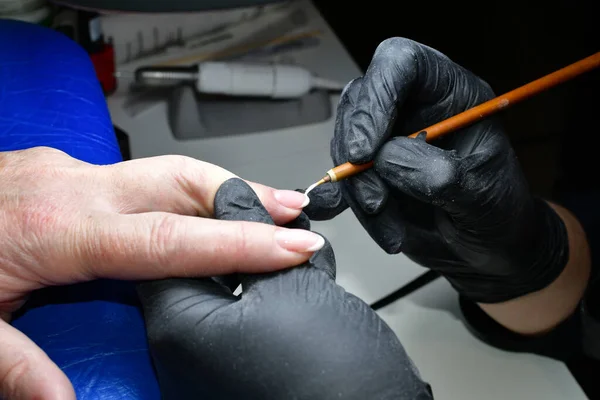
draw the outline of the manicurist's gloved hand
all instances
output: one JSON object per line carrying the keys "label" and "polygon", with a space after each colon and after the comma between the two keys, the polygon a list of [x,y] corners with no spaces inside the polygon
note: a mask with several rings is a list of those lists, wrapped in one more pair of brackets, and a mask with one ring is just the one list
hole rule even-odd
{"label": "manicurist's gloved hand", "polygon": [[[282,272],[238,275],[238,279],[171,279],[144,283],[138,286],[148,330],[149,342],[164,399],[245,399],[276,400],[285,399],[308,400],[331,399],[431,399],[430,388],[420,378],[394,333],[367,304],[345,291],[335,283],[336,266],[332,247],[327,243],[303,265]],[[240,179],[232,178],[220,187],[215,198],[215,217],[222,220],[260,222],[273,226],[272,219],[250,187]],[[291,224],[294,228],[309,229],[309,222],[304,214]],[[242,294],[238,297],[231,293],[239,281],[242,285]]]}
{"label": "manicurist's gloved hand", "polygon": [[305,211],[313,220],[331,219],[349,206],[375,241],[388,253],[401,252],[422,265],[441,272],[462,294],[474,301],[487,303],[500,302],[541,289],[553,281],[562,271],[568,258],[566,234],[562,221],[548,204],[532,196],[513,150],[497,118],[490,118],[430,143],[425,142],[423,134],[415,139],[405,137],[494,97],[494,93],[486,83],[436,50],[407,39],[395,38],[385,41],[379,46],[365,75],[351,82],[344,91],[340,101],[334,137],[331,143],[331,156],[335,165],[346,162],[361,163],[374,160],[374,168],[342,182],[322,185],[311,193],[311,204]]}

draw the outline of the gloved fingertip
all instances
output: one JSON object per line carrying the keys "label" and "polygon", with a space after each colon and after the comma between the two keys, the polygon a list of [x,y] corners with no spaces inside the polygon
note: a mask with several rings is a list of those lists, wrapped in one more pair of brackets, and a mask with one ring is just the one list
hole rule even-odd
{"label": "gloved fingertip", "polygon": [[274,224],[273,220],[252,188],[246,182],[239,178],[235,177],[227,180],[220,186],[216,193],[214,203],[214,210],[215,218],[222,220],[261,222],[261,223]]}
{"label": "gloved fingertip", "polygon": [[401,235],[391,235],[383,234],[385,235],[380,235],[376,237],[373,237],[375,241],[382,250],[387,254],[393,255],[401,253],[403,246],[404,241]]}
{"label": "gloved fingertip", "polygon": [[308,195],[310,202],[303,210],[310,220],[318,221],[329,220],[333,218],[348,208],[347,204],[343,197],[338,184],[336,183],[327,183],[316,187]]}
{"label": "gloved fingertip", "polygon": [[397,241],[397,242],[383,246],[382,247],[382,248],[387,254],[394,255],[398,254],[402,252],[402,244],[404,244],[400,241]]}

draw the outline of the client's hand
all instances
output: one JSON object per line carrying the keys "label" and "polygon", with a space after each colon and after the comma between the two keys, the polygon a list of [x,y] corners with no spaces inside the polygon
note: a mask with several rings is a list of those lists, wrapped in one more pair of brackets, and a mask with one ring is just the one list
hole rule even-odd
{"label": "client's hand", "polygon": [[364,77],[352,81],[343,92],[339,106],[335,134],[331,144],[331,154],[335,165],[346,162],[361,163],[374,160],[374,168],[340,183],[322,185],[310,194],[311,204],[305,211],[312,219],[330,219],[349,206],[375,241],[389,253],[402,252],[420,264],[439,271],[463,294],[475,301],[499,302],[542,289],[558,276],[566,263],[568,246],[562,221],[548,205],[532,196],[511,145],[497,119],[490,118],[429,144],[422,135],[415,139],[405,137],[492,98],[494,94],[486,83],[436,50],[403,38],[385,40],[378,48]]}
{"label": "client's hand", "polygon": [[[239,276],[239,280],[225,279],[171,279],[140,284],[139,291],[144,310],[151,350],[164,399],[245,399],[276,400],[285,399],[308,400],[331,399],[431,399],[430,387],[422,381],[394,333],[365,303],[336,285],[334,252],[327,244],[304,264],[296,268],[273,273]],[[273,221],[249,186],[239,179],[231,179],[222,185],[215,198],[215,214],[218,219],[233,221],[253,221],[272,226]],[[309,229],[308,219],[302,214],[293,227]],[[238,298],[231,293],[240,281],[243,293]]]}
{"label": "client's hand", "polygon": [[[78,161],[57,150],[38,148],[30,150],[0,153],[0,317],[0,397],[11,399],[74,399],[71,386],[62,372],[26,337],[5,322],[21,306],[29,292],[45,286],[68,284],[102,277],[135,280],[182,276],[208,276],[238,271],[264,272],[304,263],[323,241],[320,236],[301,230],[292,230],[254,222],[219,221],[212,219],[215,192],[222,183],[235,175],[216,166],[185,157],[170,156],[136,160],[108,166],[95,166]],[[251,184],[276,222],[282,224],[297,217],[306,197],[302,194]]]}

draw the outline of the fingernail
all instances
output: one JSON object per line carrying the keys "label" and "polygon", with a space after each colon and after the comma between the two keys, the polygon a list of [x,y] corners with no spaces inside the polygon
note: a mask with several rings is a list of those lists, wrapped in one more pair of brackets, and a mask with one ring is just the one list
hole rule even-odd
{"label": "fingernail", "polygon": [[324,246],[325,242],[323,237],[310,231],[299,229],[279,229],[275,234],[275,238],[278,244],[283,248],[289,251],[296,252],[313,252],[320,249]]}
{"label": "fingernail", "polygon": [[301,209],[305,207],[309,204],[309,198],[304,194],[296,191],[286,190],[278,190],[273,193],[275,198],[282,206],[289,208],[297,209]]}

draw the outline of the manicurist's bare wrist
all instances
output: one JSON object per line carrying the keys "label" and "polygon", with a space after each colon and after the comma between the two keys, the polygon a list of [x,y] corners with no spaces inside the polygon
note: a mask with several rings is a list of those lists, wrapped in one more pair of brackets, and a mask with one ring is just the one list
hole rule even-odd
{"label": "manicurist's bare wrist", "polygon": [[526,335],[537,335],[551,330],[571,315],[576,309],[586,290],[590,276],[591,262],[590,253],[585,233],[579,221],[567,209],[552,203],[548,203],[553,211],[561,218],[567,233],[566,238],[568,242],[569,254],[568,261],[559,276],[548,285],[537,291],[501,303],[491,304],[480,304],[481,308],[500,324],[515,332]]}

